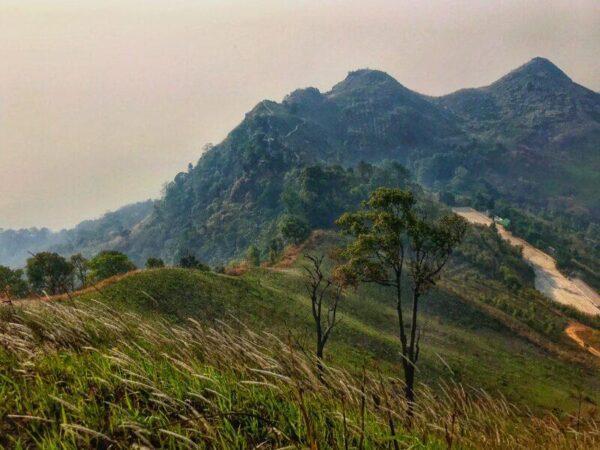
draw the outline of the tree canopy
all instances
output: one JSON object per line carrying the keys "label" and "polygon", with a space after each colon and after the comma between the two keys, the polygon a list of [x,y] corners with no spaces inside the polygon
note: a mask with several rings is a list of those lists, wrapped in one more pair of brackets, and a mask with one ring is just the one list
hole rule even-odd
{"label": "tree canopy", "polygon": [[116,251],[102,251],[89,261],[88,265],[90,269],[90,275],[93,280],[97,281],[128,272],[136,269],[136,267],[126,254]]}

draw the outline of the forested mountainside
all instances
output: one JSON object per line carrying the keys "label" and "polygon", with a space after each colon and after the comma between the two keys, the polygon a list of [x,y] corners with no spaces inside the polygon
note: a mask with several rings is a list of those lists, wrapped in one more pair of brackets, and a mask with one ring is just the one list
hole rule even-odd
{"label": "forested mountainside", "polygon": [[171,262],[188,253],[214,265],[240,255],[253,243],[265,253],[282,244],[279,234],[282,222],[310,228],[331,226],[337,212],[356,204],[373,186],[417,184],[438,193],[447,204],[467,204],[513,218],[519,234],[537,246],[556,249],[562,268],[585,272],[586,278],[594,283],[593,266],[600,257],[595,233],[600,215],[599,199],[595,191],[600,182],[600,95],[576,84],[548,60],[536,58],[487,87],[460,91],[437,99],[411,91],[383,72],[365,69],[352,72],[327,93],[311,88],[296,90],[280,102],[261,101],[223,141],[205,152],[196,165],[174,177],[149,218],[137,226],[127,226],[115,238],[113,230],[94,238],[89,235],[52,245],[64,252],[99,245],[125,251],[140,264],[149,256],[158,256]]}
{"label": "forested mountainside", "polygon": [[488,87],[463,91],[435,99],[410,91],[387,74],[373,70],[357,70],[324,94],[313,88],[294,91],[280,103],[265,100],[257,105],[222,143],[208,150],[188,173],[179,173],[168,187],[151,221],[132,234],[121,248],[142,259],[155,253],[171,261],[183,252],[193,252],[208,262],[221,262],[241,253],[251,244],[259,244],[266,253],[281,215],[292,215],[314,227],[330,226],[339,197],[353,195],[360,200],[365,185],[373,185],[369,172],[383,184],[403,183],[389,174],[390,164],[383,172],[362,162],[378,165],[393,160],[407,167],[414,181],[441,193],[446,202],[469,201],[481,208],[506,211],[515,207],[525,234],[551,220],[561,236],[544,237],[542,245],[571,249],[578,245],[585,254],[584,240],[590,238],[589,224],[598,221],[598,197],[592,193],[598,184],[600,95],[574,83],[550,62],[538,57]]}

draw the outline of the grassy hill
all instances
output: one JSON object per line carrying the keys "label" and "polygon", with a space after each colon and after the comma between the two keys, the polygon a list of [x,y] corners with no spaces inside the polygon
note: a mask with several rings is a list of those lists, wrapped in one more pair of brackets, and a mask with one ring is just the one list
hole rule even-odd
{"label": "grassy hill", "polygon": [[[418,418],[410,431],[404,427],[402,396],[397,393],[400,385],[394,312],[385,290],[371,287],[347,293],[341,308],[342,320],[325,352],[328,368],[325,383],[319,382],[315,370],[309,300],[304,293],[300,269],[302,258],[285,267],[255,268],[238,277],[199,271],[169,268],[138,272],[73,300],[0,310],[0,444],[10,449],[37,446],[42,448],[127,447],[133,444],[162,448],[199,447],[247,448],[262,447],[381,448],[390,445],[389,417],[394,418],[397,440],[402,447],[446,448],[451,440],[460,447],[590,448],[598,443],[593,434],[569,431],[594,429],[594,411],[600,399],[600,379],[594,362],[560,335],[528,326],[519,309],[523,292],[510,293],[494,281],[480,282],[476,266],[469,262],[469,247],[465,246],[441,286],[424,303],[424,341],[419,371],[420,399]],[[331,235],[309,241],[302,251],[323,251],[331,242]],[[492,294],[496,289],[513,313],[503,313]],[[539,320],[545,320],[543,312],[535,312]]]}

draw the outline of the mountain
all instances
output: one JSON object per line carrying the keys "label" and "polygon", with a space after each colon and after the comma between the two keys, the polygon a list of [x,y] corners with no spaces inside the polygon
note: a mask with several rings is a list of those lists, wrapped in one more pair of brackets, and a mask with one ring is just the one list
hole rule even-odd
{"label": "mountain", "polygon": [[[154,216],[130,237],[121,248],[142,260],[155,254],[172,261],[188,251],[211,263],[221,263],[244,252],[249,245],[257,244],[266,252],[277,231],[277,221],[284,215],[299,216],[313,227],[331,226],[334,215],[311,217],[311,211],[339,210],[333,203],[351,205],[350,199],[332,199],[354,192],[353,202],[364,198],[364,188],[375,183],[359,173],[358,164],[364,162],[379,166],[386,161],[401,162],[413,175],[413,180],[433,190],[467,198],[485,198],[484,208],[491,208],[497,199],[540,215],[559,210],[569,221],[583,224],[596,221],[600,210],[595,190],[598,185],[598,159],[600,95],[573,82],[559,69],[547,60],[536,58],[487,87],[460,91],[440,98],[431,98],[409,90],[383,71],[364,69],[351,72],[328,92],[323,93],[314,88],[299,89],[286,96],[282,102],[263,101],[253,108],[223,142],[207,151],[189,172],[177,175],[158,204]],[[385,176],[370,166],[370,175],[385,184],[406,183],[392,176],[389,165]]]}
{"label": "mountain", "polygon": [[[290,218],[312,227],[329,228],[338,212],[356,205],[370,189],[378,185],[424,187],[440,194],[447,202],[465,204],[516,218],[522,232],[535,245],[557,249],[562,254],[582,254],[577,262],[566,256],[564,265],[592,274],[600,250],[593,237],[600,215],[600,199],[596,193],[600,182],[600,95],[575,83],[547,59],[536,58],[486,87],[462,90],[442,97],[429,97],[410,90],[384,72],[367,69],[354,71],[326,93],[314,88],[297,89],[279,102],[264,100],[257,104],[223,142],[207,150],[193,168],[176,176],[143,224],[123,227],[132,232],[112,239],[100,229],[98,238],[69,239],[69,244],[56,247],[62,251],[106,247],[125,251],[141,265],[148,256],[159,256],[172,263],[189,252],[214,265],[239,256],[253,243],[267,256],[269,249],[282,246],[279,223]],[[536,232],[542,225],[545,231],[543,236]],[[393,163],[401,163],[412,175]]]}
{"label": "mountain", "polygon": [[499,149],[481,168],[486,177],[504,196],[528,206],[563,208],[571,211],[576,215],[587,215],[596,222],[600,216],[600,205],[596,190],[600,183],[600,94],[574,83],[566,74],[545,58],[536,58],[486,87],[474,89],[467,89],[436,99],[436,103],[459,118],[464,129],[471,135],[480,140],[498,145]]}
{"label": "mountain", "polygon": [[488,134],[507,143],[519,143],[535,147],[565,144],[587,137],[587,133],[591,133],[591,137],[597,138],[600,132],[600,94],[574,83],[566,74],[548,60],[543,58],[535,58],[526,64],[513,71],[487,87],[462,90],[438,99],[438,103],[464,120],[469,130],[476,133]]}

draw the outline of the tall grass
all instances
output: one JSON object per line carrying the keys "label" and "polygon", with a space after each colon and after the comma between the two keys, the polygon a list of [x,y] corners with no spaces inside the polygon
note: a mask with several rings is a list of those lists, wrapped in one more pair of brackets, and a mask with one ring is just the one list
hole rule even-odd
{"label": "tall grass", "polygon": [[291,333],[285,336],[254,332],[232,317],[229,322],[208,326],[191,319],[183,326],[160,320],[149,320],[135,314],[115,310],[105,303],[76,302],[46,303],[21,309],[0,308],[0,445],[10,448],[128,448],[132,446],[155,448],[257,448],[366,449],[393,448],[393,440],[402,448],[505,448],[586,449],[600,446],[598,423],[594,417],[572,417],[564,422],[551,415],[539,418],[479,389],[447,381],[434,388],[419,386],[417,411],[410,430],[404,426],[406,405],[402,395],[402,381],[380,374],[373,362],[367,361],[361,376],[328,365],[320,378],[314,357],[300,347]]}

